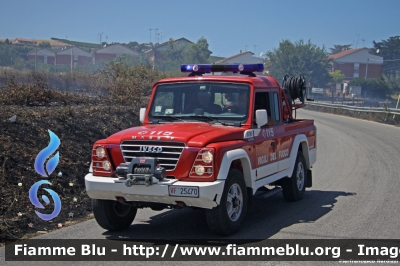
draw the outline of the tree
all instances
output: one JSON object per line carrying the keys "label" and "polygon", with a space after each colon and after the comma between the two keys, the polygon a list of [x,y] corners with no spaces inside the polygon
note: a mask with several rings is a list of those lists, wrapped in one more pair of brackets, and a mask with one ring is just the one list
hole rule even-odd
{"label": "tree", "polygon": [[345,77],[345,76],[340,70],[336,70],[333,72],[329,73],[329,74],[331,77],[334,83],[341,83]]}
{"label": "tree", "polygon": [[191,63],[202,64],[209,63],[209,58],[212,52],[208,49],[209,46],[206,38],[202,37],[196,42],[198,43],[194,44],[190,44],[188,52],[186,56],[186,61]]}
{"label": "tree", "polygon": [[328,48],[331,50],[330,54],[333,55],[331,54],[336,54],[343,51],[351,49],[352,44],[348,44],[346,45],[334,45],[334,47],[332,48]]}
{"label": "tree", "polygon": [[170,59],[169,60],[182,62],[184,58],[184,47],[178,44],[174,39],[170,38],[169,42],[168,43],[168,47],[165,53],[164,54],[166,59]]}
{"label": "tree", "polygon": [[51,48],[51,46],[49,42],[43,42],[39,44],[39,47],[43,49],[44,48]]}
{"label": "tree", "polygon": [[16,60],[19,58],[24,61],[27,60],[27,53],[33,49],[31,48],[33,47],[24,45],[25,46],[13,45],[8,45],[4,43],[1,43],[0,48],[0,66],[9,66],[13,65],[13,63],[21,60]]}
{"label": "tree", "polygon": [[390,80],[392,79],[396,80],[397,72],[400,71],[400,36],[393,36],[385,40],[380,41],[382,42],[377,42],[373,41],[374,47],[370,53],[384,57],[383,70],[383,74]]}
{"label": "tree", "polygon": [[127,46],[129,48],[138,52],[142,52],[141,51],[137,51],[138,45],[139,45],[138,42],[134,41],[132,42],[130,42],[127,44],[124,45]]}
{"label": "tree", "polygon": [[6,38],[5,42],[6,44],[10,44],[10,42],[8,38]]}
{"label": "tree", "polygon": [[164,71],[175,70],[180,68],[180,64],[184,63],[185,55],[184,47],[176,43],[174,39],[170,38],[168,42],[168,46],[166,51],[162,53],[162,59],[161,59],[157,62],[155,62],[157,69]]}
{"label": "tree", "polygon": [[289,40],[284,40],[280,42],[279,47],[266,53],[266,65],[270,75],[279,79],[283,78],[285,74],[292,76],[297,76],[304,75],[307,80],[318,86],[325,86],[330,81],[329,70],[331,69],[330,62],[325,46],[319,47],[311,43],[311,41],[305,42],[303,40],[293,43]]}
{"label": "tree", "polygon": [[383,80],[385,79],[377,78],[355,78],[348,83],[348,86],[361,86],[363,96],[369,97],[382,98],[386,97],[386,96],[390,91],[388,84]]}

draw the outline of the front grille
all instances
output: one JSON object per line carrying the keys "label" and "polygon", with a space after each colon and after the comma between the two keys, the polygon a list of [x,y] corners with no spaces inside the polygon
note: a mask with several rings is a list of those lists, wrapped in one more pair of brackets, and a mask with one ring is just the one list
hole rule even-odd
{"label": "front grille", "polygon": [[[131,162],[132,158],[145,157],[157,158],[161,166],[168,171],[174,170],[178,162],[184,148],[186,144],[182,143],[173,142],[151,141],[139,141],[135,140],[133,141],[123,141],[120,145],[124,160],[127,163]],[[156,151],[160,147],[162,148],[162,152],[158,153],[159,152],[140,151],[140,146],[151,147],[151,151],[154,146]]]}

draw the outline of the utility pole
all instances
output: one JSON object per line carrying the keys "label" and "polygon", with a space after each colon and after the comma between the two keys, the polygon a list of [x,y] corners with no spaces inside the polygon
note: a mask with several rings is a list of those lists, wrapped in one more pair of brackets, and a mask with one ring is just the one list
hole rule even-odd
{"label": "utility pole", "polygon": [[73,70],[73,46],[71,46],[71,74]]}
{"label": "utility pole", "polygon": [[160,33],[157,33],[157,43],[160,44],[160,36],[161,38],[161,44],[162,42],[162,32],[158,32]]}
{"label": "utility pole", "polygon": [[35,46],[35,72],[37,69],[36,65],[37,59],[37,46]]}
{"label": "utility pole", "polygon": [[102,36],[103,32],[99,33],[100,46],[102,42]]}
{"label": "utility pole", "polygon": [[150,37],[149,44],[151,41],[151,32],[154,30],[159,30],[157,29],[149,29],[150,33]]}

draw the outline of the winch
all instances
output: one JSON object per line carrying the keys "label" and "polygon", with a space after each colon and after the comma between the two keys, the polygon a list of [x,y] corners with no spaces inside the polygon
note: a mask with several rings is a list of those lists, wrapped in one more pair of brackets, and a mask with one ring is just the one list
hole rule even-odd
{"label": "winch", "polygon": [[166,178],[166,170],[157,163],[157,158],[139,157],[141,158],[133,158],[131,162],[127,163],[122,163],[117,167],[115,172],[118,177],[126,178],[125,185],[130,188],[133,185],[144,185],[148,186],[152,185],[157,182]]}

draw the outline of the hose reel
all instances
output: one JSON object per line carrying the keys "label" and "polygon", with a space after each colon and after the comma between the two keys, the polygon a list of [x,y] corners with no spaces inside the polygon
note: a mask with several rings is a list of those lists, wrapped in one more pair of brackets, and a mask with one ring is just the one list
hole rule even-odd
{"label": "hose reel", "polygon": [[[304,75],[299,76],[301,77],[297,77],[286,75],[285,75],[282,82],[282,87],[284,90],[288,99],[290,106],[291,107],[292,107],[292,103],[295,99],[299,99],[302,103],[304,103],[306,96],[305,78]],[[290,97],[287,96],[289,95]]]}

